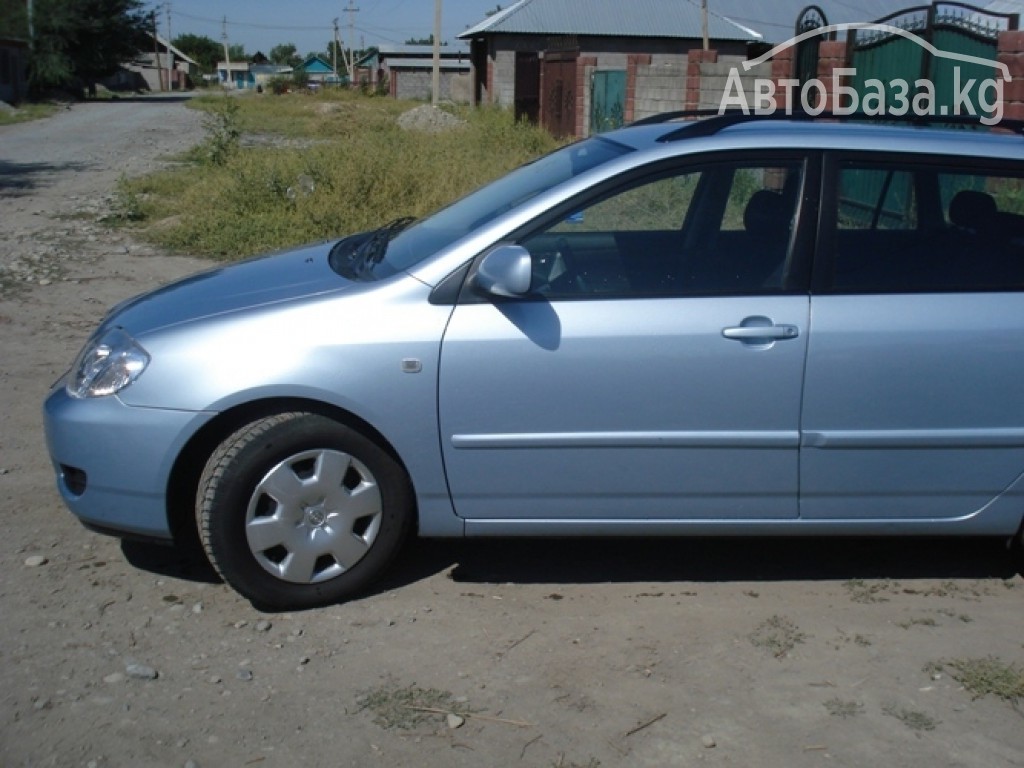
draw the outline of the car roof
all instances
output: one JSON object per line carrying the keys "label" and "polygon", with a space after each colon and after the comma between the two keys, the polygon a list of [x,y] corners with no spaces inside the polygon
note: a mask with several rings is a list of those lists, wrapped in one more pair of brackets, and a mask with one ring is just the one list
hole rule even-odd
{"label": "car roof", "polygon": [[641,122],[600,136],[638,150],[655,150],[674,146],[679,154],[706,149],[804,149],[918,153],[999,158],[1024,158],[1024,136],[1000,130],[967,130],[962,127],[941,127],[937,125],[889,124],[878,122],[845,121],[797,117],[786,119],[773,116],[753,116],[737,119],[737,115],[726,115],[726,119],[691,120],[684,122]]}

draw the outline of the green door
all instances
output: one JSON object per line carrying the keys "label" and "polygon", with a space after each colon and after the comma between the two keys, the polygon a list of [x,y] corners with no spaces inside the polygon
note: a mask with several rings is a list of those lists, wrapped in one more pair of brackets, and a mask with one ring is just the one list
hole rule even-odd
{"label": "green door", "polygon": [[592,81],[590,126],[592,134],[608,131],[622,126],[625,120],[626,72],[621,70],[602,70],[594,73]]}

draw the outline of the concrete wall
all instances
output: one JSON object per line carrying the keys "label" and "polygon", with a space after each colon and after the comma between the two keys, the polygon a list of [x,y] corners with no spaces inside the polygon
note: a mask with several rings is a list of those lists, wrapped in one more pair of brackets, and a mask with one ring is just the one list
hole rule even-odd
{"label": "concrete wall", "polygon": [[700,85],[698,101],[693,109],[719,109],[726,91],[730,73],[734,71],[738,74],[744,93],[748,95],[754,93],[755,79],[771,79],[772,69],[769,61],[745,71],[741,65],[742,60],[732,59],[710,63],[700,63]]}
{"label": "concrete wall", "polygon": [[[432,70],[412,69],[389,70],[388,76],[391,82],[391,94],[397,98],[428,101],[432,99]],[[459,103],[469,103],[472,90],[472,80],[469,74],[441,71],[440,76],[441,100]]]}
{"label": "concrete wall", "polygon": [[[630,116],[631,120],[639,120],[663,112],[684,109],[686,100],[687,67],[689,59],[688,54],[654,56],[649,63],[638,62],[635,68],[635,81],[633,85],[633,110]],[[627,79],[627,90],[630,85]]]}

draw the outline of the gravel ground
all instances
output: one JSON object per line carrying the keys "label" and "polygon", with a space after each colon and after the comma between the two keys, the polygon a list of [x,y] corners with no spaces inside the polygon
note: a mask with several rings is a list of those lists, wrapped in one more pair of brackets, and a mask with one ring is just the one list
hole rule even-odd
{"label": "gravel ground", "polygon": [[959,682],[952,661],[991,658],[1024,664],[1024,584],[999,541],[778,541],[422,542],[411,546],[385,585],[364,599],[307,613],[261,614],[219,582],[208,566],[162,548],[122,544],[83,530],[59,502],[43,444],[39,404],[107,307],[133,294],[206,266],[200,260],[156,251],[103,224],[120,174],[143,174],[201,137],[200,118],[174,99],[77,105],[44,121],[0,128],[0,325],[4,409],[0,435],[0,495],[6,525],[0,555],[0,766],[563,766],[975,766],[1024,766],[1024,733],[1018,708],[994,695],[976,697]]}

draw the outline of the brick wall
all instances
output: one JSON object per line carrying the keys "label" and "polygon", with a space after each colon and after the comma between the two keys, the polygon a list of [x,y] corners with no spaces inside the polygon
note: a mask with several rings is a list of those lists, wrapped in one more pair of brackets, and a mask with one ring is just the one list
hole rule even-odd
{"label": "brick wall", "polygon": [[1011,120],[1024,120],[1024,31],[1009,31],[1000,34],[998,40],[998,51],[997,60],[1007,66],[1012,80],[1004,85],[1003,98],[1003,118]]}

